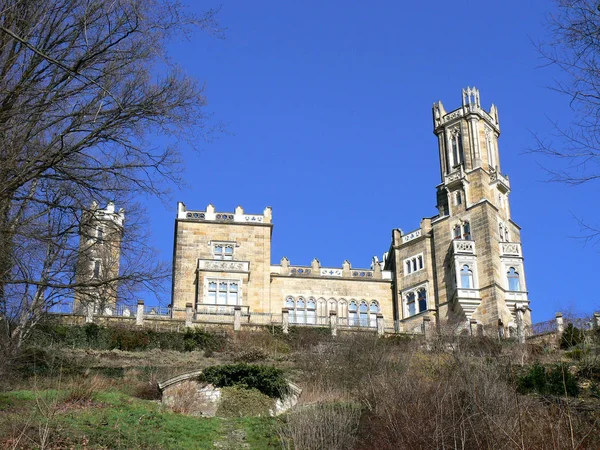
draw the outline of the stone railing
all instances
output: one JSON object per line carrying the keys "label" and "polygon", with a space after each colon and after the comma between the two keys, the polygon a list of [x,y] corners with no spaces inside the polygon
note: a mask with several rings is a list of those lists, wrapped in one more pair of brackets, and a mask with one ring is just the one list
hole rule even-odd
{"label": "stone railing", "polygon": [[198,259],[198,270],[208,271],[231,272],[249,272],[249,261],[230,261],[218,260]]}
{"label": "stone railing", "polygon": [[342,277],[342,269],[336,268],[321,268],[320,271],[320,276],[338,277]]}
{"label": "stone railing", "polygon": [[463,167],[462,165],[457,168],[457,169],[450,173],[444,176],[444,184],[447,185],[457,182],[463,178],[464,178],[464,174]]}
{"label": "stone railing", "polygon": [[422,236],[422,232],[420,228],[417,230],[413,231],[402,236],[402,242],[403,244],[418,238]]}
{"label": "stone railing", "polygon": [[502,256],[522,256],[521,245],[520,243],[512,242],[499,242],[500,254]]}
{"label": "stone railing", "polygon": [[453,242],[453,250],[455,254],[459,253],[464,254],[475,254],[475,242],[471,240],[465,240],[455,239]]}
{"label": "stone railing", "polygon": [[508,192],[510,189],[510,183],[507,175],[504,175],[496,171],[494,171],[490,173],[490,182],[493,183],[497,183],[499,188],[504,192]]}

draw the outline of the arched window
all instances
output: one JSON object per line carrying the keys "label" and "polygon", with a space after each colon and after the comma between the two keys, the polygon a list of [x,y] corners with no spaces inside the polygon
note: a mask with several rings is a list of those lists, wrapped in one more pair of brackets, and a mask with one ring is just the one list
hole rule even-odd
{"label": "arched window", "polygon": [[316,324],[316,303],[314,299],[310,298],[307,303],[306,312],[306,323],[309,324]]}
{"label": "arched window", "polygon": [[420,288],[417,292],[419,311],[419,312],[423,312],[427,310],[427,298],[426,289],[424,288]]}
{"label": "arched window", "polygon": [[367,305],[365,301],[361,302],[359,307],[360,319],[360,326],[363,327],[367,327],[369,324],[369,311]]}
{"label": "arched window", "polygon": [[494,156],[493,142],[492,137],[492,132],[487,127],[485,130],[486,146],[488,154],[488,165],[490,169],[494,169],[495,165]]}
{"label": "arched window", "polygon": [[227,302],[227,282],[219,282],[219,289],[217,297],[217,304],[220,305],[225,305]]}
{"label": "arched window", "polygon": [[504,238],[504,228],[503,223],[499,223],[499,232],[500,240],[502,241]]}
{"label": "arched window", "polygon": [[520,281],[519,274],[515,269],[514,267],[510,267],[509,271],[507,273],[508,285],[508,289],[511,291],[519,291],[521,290],[520,285]]}
{"label": "arched window", "polygon": [[289,322],[291,323],[295,323],[295,303],[293,297],[287,297],[286,299],[285,306],[289,311]]}
{"label": "arched window", "polygon": [[470,289],[474,288],[473,281],[473,273],[469,266],[464,264],[460,272],[461,278],[461,288]]}
{"label": "arched window", "polygon": [[411,316],[416,314],[415,292],[411,292],[407,294],[406,299],[407,308],[408,316]]}
{"label": "arched window", "polygon": [[452,166],[455,167],[461,164],[463,158],[462,154],[463,152],[462,146],[462,142],[460,130],[457,128],[451,131],[451,148],[452,162]]}
{"label": "arched window", "polygon": [[357,312],[358,308],[356,302],[353,301],[352,300],[348,306],[348,324],[351,325],[358,325],[358,317]]}
{"label": "arched window", "polygon": [[341,320],[341,323],[347,323],[348,313],[348,307],[347,303],[345,299],[340,299],[338,303],[338,320]]}
{"label": "arched window", "polygon": [[335,299],[329,299],[328,303],[328,307],[327,314],[328,316],[330,311],[336,311],[341,317],[341,311],[338,310],[337,303]]}
{"label": "arched window", "polygon": [[460,190],[455,193],[455,205],[461,205],[462,203],[462,198]]}
{"label": "arched window", "polygon": [[325,299],[324,298],[320,298],[318,299],[317,308],[317,317],[326,317],[330,314],[328,314],[327,303]]}
{"label": "arched window", "polygon": [[460,239],[461,237],[461,228],[459,224],[458,224],[454,226],[453,231],[453,239]]}
{"label": "arched window", "polygon": [[303,298],[299,297],[296,303],[296,323],[300,323],[302,324],[306,323],[306,304]]}
{"label": "arched window", "polygon": [[469,222],[464,222],[462,227],[463,229],[463,239],[466,240],[471,240],[471,233],[470,226]]}
{"label": "arched window", "polygon": [[379,313],[379,306],[377,302],[376,301],[372,301],[369,308],[370,326],[372,327],[376,327],[377,325],[377,313]]}
{"label": "arched window", "polygon": [[505,240],[506,242],[510,242],[509,230],[508,227],[505,227]]}

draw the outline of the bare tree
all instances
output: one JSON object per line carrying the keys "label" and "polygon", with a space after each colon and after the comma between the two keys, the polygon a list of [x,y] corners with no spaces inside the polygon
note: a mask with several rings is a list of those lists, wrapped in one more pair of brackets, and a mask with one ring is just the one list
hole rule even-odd
{"label": "bare tree", "polygon": [[[101,284],[133,287],[157,281],[166,274],[145,242],[142,224],[136,199],[143,195],[163,195],[171,182],[179,182],[180,160],[176,145],[152,146],[151,139],[156,136],[171,136],[175,144],[185,138],[191,142],[209,129],[201,85],[181,71],[168,57],[165,46],[171,37],[198,27],[212,33],[220,33],[212,9],[200,17],[186,16],[178,2],[167,0],[49,0],[38,2],[22,0],[0,1],[0,186],[0,313],[9,325],[6,329],[11,341],[17,348],[44,311],[61,298],[73,295],[74,289]],[[118,274],[110,279],[83,281],[75,277],[79,244],[80,221],[94,200],[103,203],[114,201],[128,210],[128,219],[123,238],[122,260]]]}
{"label": "bare tree", "polygon": [[[539,52],[549,65],[560,69],[561,78],[554,83],[553,89],[569,97],[573,115],[573,121],[566,126],[553,122],[555,133],[551,138],[537,136],[537,144],[532,151],[555,160],[558,168],[545,167],[553,181],[576,185],[600,180],[600,4],[594,0],[557,0],[557,11],[549,17],[548,26],[551,36],[549,41],[538,45]],[[583,233],[582,237],[587,241],[597,241],[600,236],[600,227],[579,221]]]}

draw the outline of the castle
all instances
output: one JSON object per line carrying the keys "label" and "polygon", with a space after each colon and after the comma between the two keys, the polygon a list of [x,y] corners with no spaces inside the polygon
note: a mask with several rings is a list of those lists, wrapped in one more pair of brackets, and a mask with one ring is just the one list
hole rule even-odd
{"label": "castle", "polygon": [[474,87],[462,90],[462,106],[447,113],[440,101],[433,105],[433,131],[437,138],[440,164],[440,184],[436,187],[438,215],[422,220],[418,229],[405,234],[399,229],[392,230],[392,243],[381,259],[374,257],[370,268],[353,268],[347,260],[339,267],[323,267],[316,258],[307,266],[292,265],[285,257],[277,264],[271,264],[272,209],[267,207],[262,214],[248,214],[239,206],[232,212],[218,212],[211,204],[204,210],[189,210],[180,201],[175,224],[172,299],[173,310],[183,310],[190,302],[196,314],[215,316],[226,314],[236,306],[241,306],[248,317],[270,316],[271,323],[276,322],[287,312],[290,324],[321,325],[329,323],[329,315],[334,313],[340,326],[375,327],[378,314],[396,331],[410,331],[422,327],[424,317],[435,323],[480,324],[487,328],[500,324],[510,330],[518,319],[530,326],[531,320],[519,226],[511,220],[509,199],[510,185],[508,177],[501,172],[498,142],[500,131],[497,109],[493,104],[488,113],[481,107],[479,92]]}
{"label": "castle", "polygon": [[[175,222],[172,285],[172,316],[193,314],[197,321],[228,323],[235,310],[253,324],[289,323],[299,325],[329,325],[334,317],[336,326],[366,328],[383,326],[390,331],[419,331],[425,322],[438,325],[478,326],[479,330],[514,330],[520,324],[530,327],[531,321],[519,227],[511,218],[509,201],[510,185],[508,177],[501,172],[498,142],[500,131],[497,109],[493,104],[488,112],[482,109],[478,89],[469,88],[462,90],[462,106],[447,113],[441,102],[433,104],[433,131],[437,138],[440,164],[440,183],[436,188],[438,215],[421,220],[419,229],[406,233],[394,228],[391,244],[381,259],[374,257],[370,268],[355,268],[346,260],[341,267],[323,267],[316,258],[307,266],[294,265],[285,257],[277,264],[271,264],[272,209],[267,207],[262,214],[248,214],[239,206],[232,212],[218,212],[211,204],[204,210],[189,210],[180,201]],[[92,209],[93,217],[83,220],[79,276],[87,279],[113,277],[118,269],[118,251],[124,216],[111,204],[104,210]],[[108,292],[94,294],[94,288],[76,294],[76,300],[84,295],[98,303],[102,299],[110,307],[116,304],[116,285],[101,284]],[[115,237],[107,241],[104,236],[108,233]]]}

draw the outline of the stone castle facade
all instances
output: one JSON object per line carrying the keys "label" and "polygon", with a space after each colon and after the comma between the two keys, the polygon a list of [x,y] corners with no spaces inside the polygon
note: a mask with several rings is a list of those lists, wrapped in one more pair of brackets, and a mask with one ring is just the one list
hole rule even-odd
{"label": "stone castle facade", "polygon": [[172,307],[177,312],[191,303],[196,315],[216,316],[228,314],[235,306],[241,306],[243,314],[258,322],[261,317],[267,317],[264,323],[275,323],[287,309],[290,324],[326,325],[334,313],[340,326],[357,327],[376,327],[376,317],[383,315],[387,327],[397,331],[411,331],[422,327],[424,317],[435,324],[482,324],[486,329],[501,325],[511,329],[519,319],[529,326],[531,321],[519,227],[511,218],[509,198],[511,182],[501,171],[498,143],[500,128],[497,109],[493,104],[488,112],[481,107],[479,92],[473,87],[462,91],[462,106],[447,113],[440,101],[433,105],[433,131],[437,138],[440,166],[440,184],[436,187],[438,215],[422,220],[418,229],[405,234],[399,229],[392,230],[392,242],[380,261],[376,256],[369,268],[353,268],[347,260],[339,267],[323,267],[316,258],[307,266],[292,265],[285,256],[278,264],[271,264],[272,209],[267,207],[262,214],[248,214],[239,206],[232,212],[218,212],[211,204],[204,210],[189,210],[179,202],[175,227],[172,298]]}

